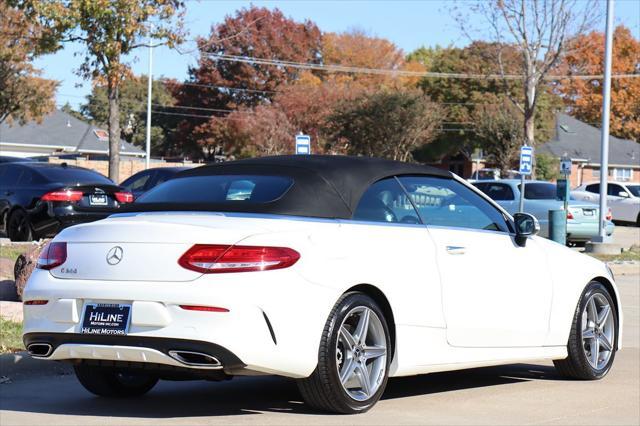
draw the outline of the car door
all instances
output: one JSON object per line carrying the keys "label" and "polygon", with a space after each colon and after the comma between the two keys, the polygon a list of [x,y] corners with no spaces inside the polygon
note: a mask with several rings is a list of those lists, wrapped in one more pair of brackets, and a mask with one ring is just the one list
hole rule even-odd
{"label": "car door", "polygon": [[415,194],[429,194],[429,203],[416,202],[416,206],[436,246],[436,256],[439,267],[442,290],[442,303],[447,329],[447,339],[450,345],[460,347],[528,347],[541,346],[547,333],[551,306],[552,286],[545,253],[534,237],[523,248],[515,243],[511,225],[500,211],[476,192],[456,180],[433,177],[401,177],[401,181],[413,199],[420,200]]}
{"label": "car door", "polygon": [[[607,188],[607,197],[608,205],[611,210],[614,221],[615,220],[627,221],[632,222],[637,219],[633,213],[633,203],[631,200],[630,195],[623,186],[613,183],[608,183]],[[627,194],[628,197],[620,196],[621,193]]]}

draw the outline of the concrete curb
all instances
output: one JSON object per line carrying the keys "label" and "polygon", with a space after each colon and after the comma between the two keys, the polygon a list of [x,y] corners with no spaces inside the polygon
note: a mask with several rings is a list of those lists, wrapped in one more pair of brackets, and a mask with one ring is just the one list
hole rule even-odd
{"label": "concrete curb", "polygon": [[640,275],[640,262],[634,261],[625,261],[623,262],[607,262],[607,264],[611,269],[613,273],[616,277],[624,275]]}
{"label": "concrete curb", "polygon": [[34,359],[24,352],[4,354],[0,355],[0,385],[10,383],[16,381],[34,377],[52,376],[72,374],[72,365],[60,362]]}

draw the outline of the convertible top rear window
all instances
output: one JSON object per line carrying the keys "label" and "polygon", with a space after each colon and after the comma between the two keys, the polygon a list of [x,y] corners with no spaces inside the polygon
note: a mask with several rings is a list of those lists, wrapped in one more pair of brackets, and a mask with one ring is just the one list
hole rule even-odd
{"label": "convertible top rear window", "polygon": [[244,203],[269,203],[283,196],[293,184],[293,180],[289,177],[262,175],[201,175],[199,176],[188,176],[172,179],[142,195],[136,200],[136,204],[155,203],[171,204],[196,203],[213,203],[218,204],[243,202]]}

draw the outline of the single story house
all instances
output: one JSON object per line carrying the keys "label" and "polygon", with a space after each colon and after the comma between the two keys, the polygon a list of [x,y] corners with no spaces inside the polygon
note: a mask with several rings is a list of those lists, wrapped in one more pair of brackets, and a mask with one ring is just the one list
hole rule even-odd
{"label": "single story house", "polygon": [[[108,155],[108,132],[81,120],[65,112],[57,109],[43,118],[41,122],[32,121],[22,125],[15,123],[11,125],[6,122],[0,124],[0,155],[20,157],[55,156],[74,154],[82,155],[87,157]],[[134,158],[144,157],[144,151],[121,139],[120,148],[120,156]]]}
{"label": "single story house", "polygon": [[[556,125],[555,134],[553,139],[537,148],[537,153],[547,153],[557,158],[568,157],[572,160],[572,169],[570,178],[572,188],[587,182],[600,180],[600,162],[601,130],[565,114],[559,112],[556,117]],[[609,180],[640,182],[640,143],[633,141],[610,136],[609,141]]]}

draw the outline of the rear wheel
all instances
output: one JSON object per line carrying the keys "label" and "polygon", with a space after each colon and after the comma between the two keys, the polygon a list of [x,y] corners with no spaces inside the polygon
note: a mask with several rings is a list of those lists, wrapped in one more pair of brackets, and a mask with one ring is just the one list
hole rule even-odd
{"label": "rear wheel", "polygon": [[133,397],[143,395],[152,389],[158,381],[158,378],[154,376],[143,374],[123,372],[113,369],[92,366],[78,365],[74,367],[76,376],[82,385],[90,392],[99,396],[116,398]]}
{"label": "rear wheel", "polygon": [[10,214],[7,221],[7,236],[12,241],[33,241],[33,231],[27,213],[21,209],[17,209]]}
{"label": "rear wheel", "polygon": [[614,303],[607,289],[601,283],[593,281],[586,288],[577,306],[567,347],[569,356],[563,360],[555,360],[554,364],[559,373],[565,376],[578,379],[589,380],[601,379],[607,374],[611,367],[615,358],[618,321]]}
{"label": "rear wheel", "polygon": [[328,319],[321,339],[318,366],[309,378],[298,380],[298,386],[306,403],[315,408],[326,411],[348,414],[364,412],[371,408],[381,397],[387,382],[390,359],[389,352],[390,344],[389,331],[384,315],[373,299],[362,293],[347,293],[337,302]]}

